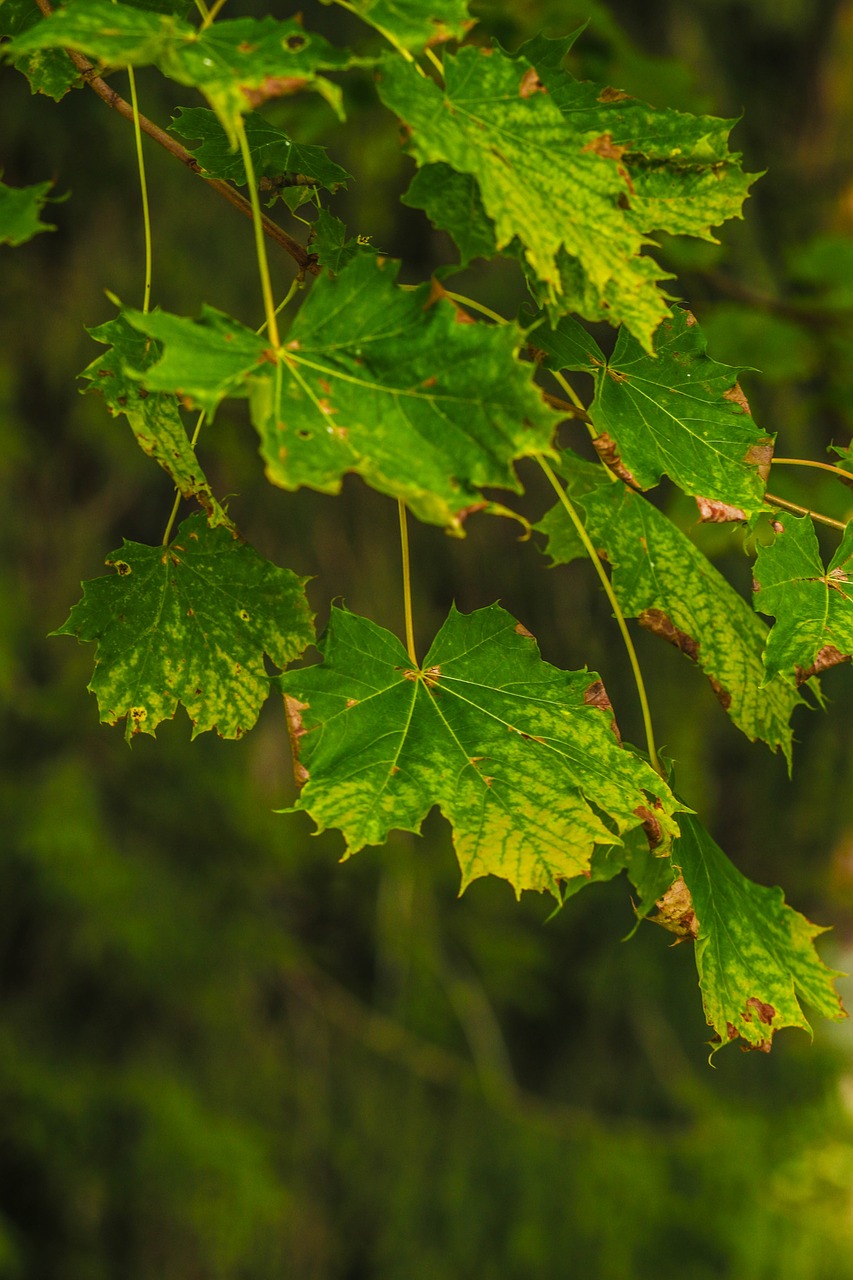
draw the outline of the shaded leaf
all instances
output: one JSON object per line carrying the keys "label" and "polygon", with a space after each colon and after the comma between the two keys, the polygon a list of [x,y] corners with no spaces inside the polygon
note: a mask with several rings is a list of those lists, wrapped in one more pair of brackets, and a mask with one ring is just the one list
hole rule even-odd
{"label": "shaded leaf", "polygon": [[48,181],[24,187],[10,187],[0,181],[0,244],[21,245],[41,232],[56,230],[55,226],[41,221],[41,215],[53,183]]}
{"label": "shaded leaf", "polygon": [[139,373],[157,361],[160,348],[131,326],[123,313],[115,319],[88,331],[95,340],[108,345],[111,349],[91,363],[82,374],[103,397],[111,413],[125,415],[141,448],[167,472],[184,498],[196,498],[215,523],[229,523],[222,509],[216,501],[188,438],[174,395],[143,390],[139,381]]}
{"label": "shaded leaf", "polygon": [[[311,184],[333,192],[338,186],[345,186],[350,176],[344,169],[329,160],[324,147],[296,143],[282,130],[254,111],[246,116],[244,123],[256,178],[266,181],[266,190],[273,190],[286,179],[308,180]],[[204,108],[181,108],[170,124],[170,131],[183,138],[202,169],[204,176],[246,184],[246,172],[240,152],[234,150],[215,113]],[[198,139],[197,145],[189,147],[188,140]]]}
{"label": "shaded leaf", "polygon": [[[596,547],[611,566],[613,587],[625,615],[637,617],[642,625],[673,644],[704,671],[721,704],[737,727],[751,739],[761,739],[775,750],[781,748],[790,765],[792,743],[791,712],[803,700],[790,680],[780,675],[766,683],[762,654],[769,632],[750,606],[682,532],[649,502],[622,482],[610,482],[601,468],[564,453],[561,468],[574,499],[585,513],[585,524]],[[586,554],[563,508],[558,503],[536,527],[548,536],[548,552],[555,563],[565,563]]]}
{"label": "shaded leaf", "polygon": [[367,620],[334,608],[328,631],[320,644],[323,664],[287,673],[279,681],[287,697],[299,704],[298,749],[305,780],[296,808],[308,810],[320,830],[333,826],[344,833],[349,854],[385,840],[391,828],[416,831],[436,803],[452,826],[463,886],[490,873],[508,879],[518,895],[524,889],[548,890],[560,899],[560,881],[588,871],[593,850],[638,827],[653,809],[662,851],[676,828],[672,815],[678,808],[665,783],[639,756],[620,746],[611,728],[611,714],[586,696],[598,679],[588,671],[563,672],[542,661],[530,634],[497,604],[465,616],[453,609],[418,670],[396,638]]}
{"label": "shaded leaf", "polygon": [[320,265],[327,268],[334,274],[339,274],[353,258],[362,252],[375,252],[362,237],[347,238],[345,224],[325,209],[320,208],[312,230],[309,247]]}
{"label": "shaded leaf", "polygon": [[68,4],[15,39],[8,48],[12,58],[46,48],[73,48],[108,66],[156,64],[166,76],[201,90],[217,113],[232,143],[236,141],[235,120],[267,99],[309,88],[317,91],[340,113],[341,89],[318,72],[344,68],[355,61],[347,51],[335,48],[320,36],[305,31],[297,20],[278,21],[270,17],[220,20],[201,31],[172,14],[152,12],[107,0],[69,0]]}
{"label": "shaded leaf", "polygon": [[[73,87],[81,82],[79,73],[63,49],[42,49],[32,53],[9,58],[13,65],[28,79],[32,93],[41,93],[58,101]],[[43,20],[35,4],[30,0],[0,0],[0,37],[15,38]]]}
{"label": "shaded leaf", "polygon": [[850,661],[853,651],[853,523],[847,525],[841,542],[826,569],[821,559],[818,541],[811,517],[779,513],[774,521],[775,539],[771,545],[757,547],[755,607],[761,613],[775,617],[776,621],[770,631],[764,658],[768,680],[779,672],[795,673],[799,684],[825,668]]}
{"label": "shaded leaf", "polygon": [[537,357],[546,368],[558,371],[583,371],[593,375],[606,365],[606,359],[597,342],[573,316],[563,316],[554,327],[546,321],[541,321],[530,330],[530,340]]}
{"label": "shaded leaf", "polygon": [[697,968],[707,1021],[722,1044],[740,1038],[750,1048],[769,1051],[774,1033],[785,1026],[811,1030],[800,1004],[800,999],[823,1016],[836,1021],[846,1016],[833,983],[839,973],[828,968],[817,954],[813,940],[824,931],[787,905],[781,889],[760,886],[747,879],[730,861],[694,815],[686,814],[679,817],[681,836],[673,843],[672,862],[680,868],[695,918]]}
{"label": "shaded leaf", "polygon": [[436,227],[449,233],[457,245],[463,267],[476,257],[491,258],[497,253],[494,222],[485,212],[477,181],[471,174],[458,172],[445,163],[425,164],[419,168],[401,201],[408,206],[423,209]]}
{"label": "shaded leaf", "polygon": [[766,474],[772,454],[772,439],[755,425],[737,381],[737,370],[708,358],[703,334],[691,313],[675,307],[656,333],[653,357],[623,328],[609,362],[598,371],[596,394],[588,412],[604,444],[618,456],[625,471],[641,490],[653,487],[665,473],[687,494],[705,496],[752,513],[762,508]]}
{"label": "shaded leaf", "polygon": [[223,527],[210,528],[200,513],[184,521],[171,545],[153,547],[127,541],[105,561],[116,573],[84,583],[84,595],[56,635],[73,635],[82,641],[99,641],[94,675],[88,688],[97,695],[101,722],[112,724],[126,717],[126,740],[141,732],[155,736],[159,723],[172,717],[179,703],[185,707],[193,726],[192,737],[213,728],[224,738],[238,738],[252,728],[271,688],[264,664],[265,653],[281,668],[299,656],[313,639],[311,616],[304,593],[304,581],[289,570],[276,567]]}

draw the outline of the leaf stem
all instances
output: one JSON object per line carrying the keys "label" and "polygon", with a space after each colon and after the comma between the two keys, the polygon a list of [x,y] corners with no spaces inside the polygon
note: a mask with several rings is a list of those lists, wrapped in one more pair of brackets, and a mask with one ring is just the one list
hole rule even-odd
{"label": "leaf stem", "polygon": [[770,505],[807,515],[818,522],[844,531],[848,527],[845,523],[823,515],[813,510],[769,493],[765,492],[764,498]]}
{"label": "leaf stem", "polygon": [[142,310],[146,314],[150,307],[152,280],[152,265],[153,259],[149,196],[145,168],[138,102],[134,71],[132,67],[128,65],[127,70],[130,88],[137,159],[141,193],[145,249],[145,274]]}
{"label": "leaf stem", "polygon": [[414,667],[418,667],[418,660],[415,646],[413,620],[410,566],[410,560],[406,504],[398,498],[398,509],[400,528],[403,578],[404,604],[406,639],[407,651]]}
{"label": "leaf stem", "polygon": [[[163,536],[162,543],[163,547],[168,545],[183,495],[177,490],[172,509]],[[192,449],[195,449],[205,417],[205,413],[203,410],[199,415],[190,443]]]}
{"label": "leaf stem", "polygon": [[825,470],[838,476],[849,483],[853,481],[853,474],[837,466],[816,460],[796,458],[782,458],[773,456],[771,465],[787,465],[809,467]]}
{"label": "leaf stem", "polygon": [[227,0],[215,0],[208,12],[204,15],[200,30],[204,30],[212,24],[225,4]]}
{"label": "leaf stem", "polygon": [[[405,60],[413,64],[421,75],[425,74],[408,49],[398,41],[396,37],[384,27],[372,20],[368,20],[368,24],[381,34],[396,50]],[[335,0],[341,7],[347,10],[363,21],[367,21],[355,5],[348,0]]]}
{"label": "leaf stem", "polygon": [[626,649],[632,670],[639,698],[649,758],[652,766],[662,778],[666,776],[656,749],[649,705],[644,682],[634,646],[624,616],[610,580],[586,529],[568,495],[545,457],[537,453],[536,459],[569,517],[583,544],[595,568],[610,603]]}
{"label": "leaf stem", "polygon": [[428,44],[424,50],[425,53],[441,77],[443,84],[444,78],[443,65],[430,46]]}
{"label": "leaf stem", "polygon": [[[171,154],[249,219],[254,217],[251,202],[241,195],[229,182],[205,177],[195,157],[160,127],[143,115],[139,114],[140,129]],[[134,119],[132,105],[125,100],[97,73],[97,69],[86,57],[75,50],[66,48],[65,52],[80,73],[83,80],[110,108],[129,121]],[[301,271],[319,275],[321,269],[314,255],[269,217],[263,215],[262,221],[265,234],[281,246],[297,263]],[[55,11],[49,0],[34,0],[42,16],[49,17]]]}
{"label": "leaf stem", "polygon": [[483,304],[466,296],[445,290],[445,296],[461,305],[477,311],[499,324],[504,325],[509,323],[507,319]]}
{"label": "leaf stem", "polygon": [[242,117],[236,119],[236,133],[246,173],[252,210],[257,258],[267,326],[272,347],[278,352],[280,344],[276,314],[268,265],[260,205],[251,153]]}

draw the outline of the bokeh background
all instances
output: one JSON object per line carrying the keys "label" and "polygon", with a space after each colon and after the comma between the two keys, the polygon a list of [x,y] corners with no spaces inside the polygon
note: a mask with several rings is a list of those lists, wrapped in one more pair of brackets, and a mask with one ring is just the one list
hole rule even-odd
{"label": "bokeh background", "polygon": [[[421,838],[400,835],[341,866],[339,836],[312,837],[307,818],[274,814],[294,797],[285,725],[275,699],[245,741],[190,740],[184,713],[128,750],[120,731],[101,727],[89,693],[93,649],[48,636],[123,537],[158,543],[173,499],[167,478],[138,451],[128,427],[74,380],[99,350],[84,331],[114,314],[104,290],[141,302],[143,250],[132,129],[87,91],[53,104],[9,68],[0,73],[0,161],[11,184],[53,179],[69,200],[48,209],[57,231],[0,254],[0,655],[2,794],[0,925],[0,1278],[10,1280],[525,1280],[531,1277],[841,1280],[853,1276],[853,1038],[848,1024],[780,1034],[769,1057],[724,1049],[710,1065],[692,950],[648,923],[624,943],[634,919],[626,883],[591,886],[551,920],[547,901],[480,880],[461,898],[447,825],[433,814]],[[475,10],[506,45],[590,22],[574,53],[573,70],[662,104],[739,118],[733,139],[759,180],[743,221],[724,228],[720,243],[663,247],[718,359],[757,369],[742,378],[759,423],[780,435],[780,452],[822,459],[853,432],[853,4],[848,0],[530,0],[490,4]],[[659,739],[678,763],[680,787],[737,865],[832,931],[820,944],[829,963],[853,968],[853,680],[847,667],[826,676],[827,714],[798,710],[794,769],[736,733],[700,675],[678,653],[639,633]],[[263,481],[252,431],[239,404],[221,413],[201,441],[203,465],[250,542],[276,562],[316,577],[309,591],[321,621],[333,596],[399,632],[402,618],[396,506],[352,480],[339,498],[275,491]],[[508,522],[473,520],[461,542],[429,527],[412,528],[416,629],[428,640],[453,599],[465,611],[499,599],[535,633],[549,661],[602,673],[627,738],[642,741],[633,689],[607,606],[584,565],[552,570]],[[346,79],[347,127],[309,96],[268,105],[267,113],[302,141],[322,142],[357,179],[333,204],[349,226],[404,262],[402,279],[416,281],[454,258],[451,243],[398,201],[413,169],[366,73]],[[155,231],[154,299],[167,309],[194,315],[205,301],[256,325],[262,315],[249,225],[153,144],[146,144]],[[777,491],[841,519],[853,515],[849,492],[811,471],[773,473]],[[456,286],[509,315],[522,296],[513,266],[476,263]],[[699,529],[695,536],[746,594],[751,565],[729,529]],[[192,98],[150,71],[138,74],[143,111],[161,123]],[[371,40],[343,10],[309,5],[305,22],[338,41]],[[231,2],[225,12],[290,16],[296,6]],[[696,515],[664,487],[659,500],[689,528]],[[289,260],[273,253],[279,297],[293,278]],[[547,500],[527,474],[531,515]]]}

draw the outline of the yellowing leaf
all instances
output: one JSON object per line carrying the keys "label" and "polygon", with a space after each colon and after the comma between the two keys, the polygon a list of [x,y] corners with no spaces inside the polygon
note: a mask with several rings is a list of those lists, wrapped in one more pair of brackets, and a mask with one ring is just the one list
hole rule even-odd
{"label": "yellowing leaf", "polygon": [[612,711],[602,704],[600,681],[589,671],[563,672],[542,661],[531,634],[496,604],[466,616],[453,609],[419,668],[414,667],[397,638],[369,621],[336,608],[321,646],[323,664],[286,673],[279,682],[290,703],[304,784],[296,808],[308,810],[320,829],[335,827],[345,834],[348,854],[385,840],[391,828],[415,831],[436,803],[452,825],[463,885],[491,873],[509,880],[518,894],[524,889],[549,890],[560,900],[560,883],[588,870],[595,846],[618,844],[621,836],[641,826],[662,853],[676,829],[672,815],[679,807],[661,778],[638,756],[621,746],[612,729]]}

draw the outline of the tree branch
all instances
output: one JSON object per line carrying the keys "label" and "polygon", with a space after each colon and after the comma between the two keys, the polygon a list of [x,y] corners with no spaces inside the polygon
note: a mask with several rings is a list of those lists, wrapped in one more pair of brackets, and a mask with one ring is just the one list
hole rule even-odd
{"label": "tree branch", "polygon": [[[253,217],[251,204],[230,184],[221,180],[204,177],[197,162],[190,152],[157,125],[140,114],[139,123],[141,130],[165,149],[249,219]],[[67,54],[88,86],[110,107],[130,122],[134,119],[133,107],[124,99],[99,75],[96,67],[84,56],[74,50],[66,49]],[[298,241],[266,215],[261,215],[264,233],[282,247],[296,262],[301,272],[319,273],[320,269],[314,256]],[[34,0],[44,17],[48,17],[54,12],[49,0]]]}

